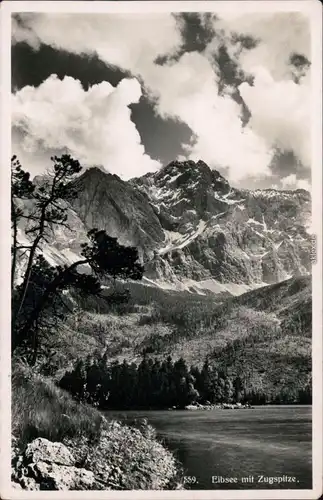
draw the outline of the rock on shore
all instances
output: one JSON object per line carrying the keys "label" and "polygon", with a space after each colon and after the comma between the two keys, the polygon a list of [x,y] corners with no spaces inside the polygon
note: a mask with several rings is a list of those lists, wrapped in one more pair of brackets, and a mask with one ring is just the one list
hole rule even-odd
{"label": "rock on shore", "polygon": [[90,441],[84,437],[79,437],[67,440],[63,443],[50,441],[44,438],[37,438],[27,445],[22,452],[12,441],[12,487],[17,489],[36,490],[89,490],[176,489],[181,489],[178,465],[173,455],[157,441],[154,429],[148,424],[142,430],[122,425],[117,422],[111,422],[106,424],[99,437],[94,440]]}
{"label": "rock on shore", "polygon": [[235,403],[233,404],[228,403],[216,404],[204,404],[204,405],[197,403],[189,405],[188,405],[184,408],[187,410],[202,410],[223,409],[240,409],[253,408],[248,404]]}
{"label": "rock on shore", "polygon": [[29,444],[21,455],[17,455],[13,458],[12,465],[12,473],[13,487],[31,490],[84,490],[91,489],[95,481],[94,475],[91,471],[75,466],[75,459],[69,449],[61,443],[57,442],[52,442],[44,438],[37,438]]}

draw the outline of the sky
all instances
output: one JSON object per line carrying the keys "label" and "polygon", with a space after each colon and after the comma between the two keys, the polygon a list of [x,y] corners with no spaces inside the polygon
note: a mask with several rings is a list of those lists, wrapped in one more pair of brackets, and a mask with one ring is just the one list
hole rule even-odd
{"label": "sky", "polygon": [[155,171],[173,160],[201,159],[224,175],[233,186],[248,188],[310,189],[311,166],[310,127],[311,62],[309,22],[305,15],[297,12],[243,13],[237,10],[225,13],[89,14],[20,13],[12,16],[12,148],[26,169],[35,175],[45,171],[53,154],[69,153],[86,167],[96,165],[127,179]]}

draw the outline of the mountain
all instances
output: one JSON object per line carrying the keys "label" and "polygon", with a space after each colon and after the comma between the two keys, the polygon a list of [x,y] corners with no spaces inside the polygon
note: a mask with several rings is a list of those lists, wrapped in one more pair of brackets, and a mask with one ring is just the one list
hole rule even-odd
{"label": "mountain", "polygon": [[117,175],[106,173],[96,167],[86,171],[75,183],[78,194],[77,198],[72,202],[72,206],[87,229],[95,227],[99,229],[105,229],[109,235],[117,237],[121,244],[137,246],[143,259],[153,254],[153,249],[161,245],[164,240],[163,228],[146,194],[137,189],[129,183],[121,180]]}
{"label": "mountain", "polygon": [[[238,295],[248,290],[309,273],[311,241],[308,231],[311,209],[310,195],[306,190],[282,191],[272,189],[251,191],[233,188],[218,171],[212,170],[202,161],[174,161],[157,172],[127,181],[96,167],[86,170],[75,182],[77,197],[68,207],[68,223],[71,229],[54,227],[52,236],[42,249],[46,258],[52,263],[72,262],[78,258],[81,243],[86,241],[86,232],[93,227],[106,230],[109,235],[117,237],[121,244],[136,246],[145,267],[145,284],[168,289],[193,291],[204,294],[208,291]],[[26,239],[25,228],[21,227],[20,237]]]}
{"label": "mountain", "polygon": [[261,285],[278,282],[294,275],[306,274],[310,267],[310,240],[307,230],[310,218],[311,202],[309,193],[303,190],[292,191],[264,190],[251,191],[232,188],[219,172],[212,170],[203,162],[173,162],[159,172],[131,181],[140,189],[147,194],[158,215],[165,232],[165,244],[157,250],[155,259],[148,264],[148,273],[155,279],[162,279],[165,275],[171,280],[190,280],[201,282],[204,288],[215,286],[215,282],[225,284]]}
{"label": "mountain", "polygon": [[[110,359],[140,362],[144,353],[162,360],[170,353],[175,359],[181,356],[190,364],[201,364],[207,356],[215,359],[219,368],[233,376],[240,375],[248,386],[275,396],[285,388],[305,389],[310,384],[311,362],[311,296],[310,262],[311,240],[308,231],[311,213],[311,195],[304,190],[282,191],[272,189],[251,191],[232,187],[224,177],[201,161],[175,161],[158,171],[127,182],[98,168],[89,168],[73,182],[78,196],[65,205],[68,214],[67,227],[55,227],[40,250],[51,264],[70,263],[78,259],[87,231],[92,228],[104,229],[122,244],[136,246],[145,267],[145,275],[142,281],[125,284],[131,290],[131,301],[121,315],[114,314],[104,298],[70,297],[81,305],[81,312],[70,317],[55,336],[55,369],[59,375],[78,358],[108,349]],[[29,236],[25,225],[19,227],[19,241],[23,244]],[[24,202],[24,209],[33,210],[33,200]]]}
{"label": "mountain", "polygon": [[[238,363],[243,364],[246,358],[243,354],[243,349],[249,348],[249,354],[260,352],[263,357],[280,354],[292,358],[301,355],[310,361],[312,328],[312,293],[310,276],[303,276],[289,279],[279,283],[247,292],[236,297],[229,297],[216,301],[211,296],[198,298],[194,293],[191,298],[182,296],[175,302],[173,296],[165,296],[155,303],[154,310],[141,320],[141,324],[152,325],[164,324],[171,326],[170,331],[159,336],[158,343],[155,337],[141,343],[141,349],[148,345],[151,353],[164,356],[171,353],[177,357],[182,356],[191,363],[197,364],[207,356],[215,355],[227,369]],[[228,349],[231,356],[226,356]],[[263,366],[259,362],[259,370]],[[235,346],[232,354],[231,347]]]}
{"label": "mountain", "polygon": [[59,335],[59,344],[55,344],[55,360],[60,378],[67,366],[71,366],[77,357],[84,357],[95,352],[107,352],[109,360],[139,364],[144,355],[163,361],[170,355],[174,359],[184,358],[188,366],[202,366],[205,359],[214,360],[218,370],[226,373],[233,377],[239,376],[250,390],[263,391],[272,399],[286,391],[291,395],[311,385],[312,311],[311,276],[291,278],[282,282],[250,291],[235,297],[223,297],[162,289],[130,283],[131,301],[121,314],[113,314],[104,300],[96,301],[86,298],[81,301],[82,313],[75,318],[69,318]]}
{"label": "mountain", "polygon": [[[311,385],[312,362],[311,358],[312,346],[312,292],[310,276],[288,279],[287,280],[258,290],[254,290],[233,299],[225,314],[230,318],[222,329],[217,332],[215,336],[231,338],[227,342],[215,348],[212,355],[219,369],[224,369],[233,376],[238,375],[247,382],[248,386],[272,395],[287,392],[297,394],[297,390],[304,390]],[[239,317],[239,324],[238,335],[234,336],[234,327]],[[187,344],[187,349],[193,348]]]}

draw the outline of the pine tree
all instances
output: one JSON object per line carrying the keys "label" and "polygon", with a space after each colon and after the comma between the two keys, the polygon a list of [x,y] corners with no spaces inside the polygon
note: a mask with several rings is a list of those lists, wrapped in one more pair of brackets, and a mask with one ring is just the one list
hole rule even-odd
{"label": "pine tree", "polygon": [[243,396],[244,388],[243,383],[240,377],[239,376],[235,378],[233,382],[233,386],[234,392],[233,397],[236,402],[241,402],[242,398],[243,400]]}
{"label": "pine tree", "polygon": [[14,288],[16,273],[17,259],[20,252],[31,249],[29,245],[21,245],[18,241],[18,225],[21,219],[25,218],[23,208],[22,210],[23,200],[31,199],[35,190],[35,186],[30,179],[30,174],[24,171],[19,161],[16,156],[13,156],[11,160],[11,210],[12,232],[12,255],[11,278],[11,287]]}
{"label": "pine tree", "polygon": [[200,386],[199,390],[204,402],[214,403],[218,398],[218,373],[215,366],[211,366],[209,361],[210,360],[206,359],[203,365],[200,375]]}
{"label": "pine tree", "polygon": [[226,402],[231,403],[234,392],[234,390],[232,382],[230,378],[226,378],[224,388],[224,398]]}
{"label": "pine tree", "polygon": [[[81,254],[82,258],[69,266],[50,266],[38,256],[42,243],[47,241],[54,225],[67,227],[67,206],[65,202],[77,196],[73,181],[82,168],[78,161],[66,155],[52,157],[53,166],[41,184],[36,186],[31,182],[29,173],[23,171],[15,156],[12,160],[12,195],[11,199],[13,238],[12,247],[12,351],[27,344],[31,351],[30,364],[35,364],[39,352],[40,338],[40,327],[44,318],[60,300],[64,303],[62,292],[71,288],[79,290],[82,295],[98,295],[101,291],[99,279],[103,276],[115,282],[116,278],[139,280],[143,277],[143,268],[139,262],[137,249],[133,247],[124,247],[101,230],[94,229],[88,232],[89,242],[83,245]],[[15,287],[17,260],[22,250],[27,253],[27,262],[23,272],[22,283]],[[21,219],[25,220],[25,232],[30,240],[30,245],[21,245],[18,240],[18,224]],[[79,272],[80,265],[88,265],[92,271],[91,275]],[[32,201],[33,210],[28,212],[24,207],[24,200],[28,198]],[[122,300],[127,300],[130,296],[126,293]]]}

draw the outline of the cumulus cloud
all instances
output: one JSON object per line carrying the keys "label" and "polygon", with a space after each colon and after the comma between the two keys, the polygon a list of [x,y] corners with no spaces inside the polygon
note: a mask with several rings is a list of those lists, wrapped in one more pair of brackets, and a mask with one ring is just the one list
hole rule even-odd
{"label": "cumulus cloud", "polygon": [[[310,91],[310,81],[309,64],[304,64],[300,69],[290,62],[297,60],[307,61],[310,57],[310,26],[308,18],[304,14],[297,12],[267,13],[254,13],[242,14],[238,12],[228,12],[221,15],[222,19],[214,21],[214,27],[223,31],[229,54],[243,70],[254,77],[252,85],[248,82],[243,82],[239,87],[239,92],[251,114],[248,126],[257,136],[263,139],[272,152],[276,150],[293,152],[296,158],[306,169],[310,168],[311,162],[310,127],[311,120]],[[246,49],[240,44],[234,44],[232,40],[232,34],[237,34],[251,37],[255,42],[253,47]],[[207,51],[212,52],[212,43]],[[294,83],[297,78],[298,84]]]}
{"label": "cumulus cloud", "polygon": [[[232,183],[252,177],[271,177],[270,165],[276,147],[294,152],[306,166],[310,161],[308,129],[310,121],[308,97],[310,80],[303,76],[299,86],[292,81],[293,73],[290,63],[291,53],[299,53],[309,57],[309,28],[307,19],[298,13],[254,14],[221,16],[220,20],[214,20],[214,29],[218,34],[202,52],[187,52],[167,64],[159,65],[155,62],[159,55],[175,52],[182,45],[181,32],[172,14],[90,15],[37,14],[22,16],[23,23],[16,24],[13,36],[17,42],[23,38],[35,48],[40,42],[78,54],[96,53],[107,65],[114,65],[127,70],[142,81],[160,116],[174,118],[187,124],[191,129],[194,142],[185,146],[188,158],[205,160],[214,168],[224,167]],[[136,128],[130,121],[129,102],[137,102],[136,96],[121,98],[122,90],[108,91],[109,84],[101,84],[100,89],[87,91],[75,90],[82,104],[79,111],[72,111],[67,103],[66,110],[56,102],[57,122],[64,121],[62,114],[70,114],[65,123],[65,140],[75,149],[82,138],[81,152],[86,158],[93,154],[92,163],[109,157],[112,169],[124,168],[126,152],[117,153],[118,148],[136,151],[136,168],[138,175],[145,173],[150,166],[156,168],[158,164],[145,155]],[[240,93],[251,113],[251,119],[247,125],[241,121],[241,106],[229,96],[235,89],[227,89],[220,96],[218,90],[221,68],[216,67],[213,56],[223,42],[238,68],[254,75],[255,81],[253,86],[246,82],[239,86]],[[258,43],[248,50],[232,42],[232,33],[240,33],[257,39]],[[46,139],[40,131],[43,142],[55,143],[54,135],[58,134],[57,142],[62,142],[58,126],[50,132],[48,123]],[[112,122],[124,125],[123,143],[111,125]],[[40,119],[28,108],[29,117],[42,128]],[[117,139],[100,144],[107,132]],[[133,83],[123,95],[135,93]],[[36,137],[36,126],[30,126],[33,131],[32,137]],[[25,111],[28,98],[26,90]],[[27,128],[27,117],[23,125]]]}
{"label": "cumulus cloud", "polygon": [[262,64],[271,74],[274,79],[278,80],[291,78],[293,70],[290,64],[290,58],[293,53],[301,54],[310,59],[310,28],[309,19],[302,12],[287,12],[273,13],[267,12],[249,13],[245,14],[237,12],[229,12],[221,14],[221,19],[214,22],[215,28],[223,30],[228,38],[233,33],[243,34],[254,38],[257,42],[256,46],[249,50],[244,49],[235,54],[234,50],[231,51],[232,55],[236,55],[243,70],[252,73],[254,68]]}
{"label": "cumulus cloud", "polygon": [[35,47],[36,41],[77,54],[83,53],[87,54],[96,53],[104,62],[138,73],[145,72],[145,68],[151,66],[158,55],[174,51],[181,44],[181,36],[174,17],[167,13],[152,14],[148,13],[132,14],[128,15],[120,14],[44,14],[20,14],[21,22],[15,24],[13,36],[14,40],[20,40],[24,37],[27,42]]}
{"label": "cumulus cloud", "polygon": [[[310,27],[309,20],[304,14],[297,12],[265,13],[254,13],[242,14],[238,12],[229,12],[221,14],[221,19],[214,20],[214,28],[222,31],[222,36],[226,41],[228,51],[230,55],[243,71],[255,77],[253,83],[243,82],[239,87],[239,92],[251,114],[248,126],[257,136],[262,138],[273,153],[278,149],[283,152],[292,152],[297,160],[305,167],[304,175],[311,165],[311,141],[310,132],[311,116],[310,93],[311,95],[309,64],[305,63],[298,67],[291,62],[310,60]],[[254,45],[247,49],[240,44],[233,43],[232,38],[233,34],[250,37],[255,41]],[[211,53],[215,46],[211,42],[207,53]]]}
{"label": "cumulus cloud", "polygon": [[187,153],[190,158],[196,160],[200,158],[207,162],[211,167],[217,168],[221,167],[227,168],[230,180],[236,181],[247,175],[261,175],[269,172],[268,167],[271,157],[268,146],[263,139],[255,134],[251,128],[242,126],[239,105],[228,96],[219,96],[217,84],[211,64],[203,55],[196,52],[184,54],[177,63],[169,66],[163,67],[146,81],[158,92],[158,100],[157,109],[162,116],[169,116],[176,117],[187,124],[193,132],[195,139],[194,143],[186,146]]}
{"label": "cumulus cloud", "polygon": [[67,76],[61,81],[56,75],[52,75],[37,88],[31,87],[25,87],[13,95],[12,112],[12,122],[14,127],[23,132],[20,148],[27,152],[41,150],[66,150],[81,161],[85,165],[102,165],[111,172],[121,174],[126,178],[157,169],[160,165],[157,161],[153,160],[147,155],[135,125],[131,120],[131,112],[128,106],[132,103],[138,102],[141,96],[141,88],[139,82],[135,79],[123,79],[118,86],[114,87],[107,82],[92,86],[86,92],[79,81]]}
{"label": "cumulus cloud", "polygon": [[311,187],[309,182],[305,179],[297,179],[296,175],[294,174],[290,174],[290,175],[285,177],[281,179],[281,184],[284,189],[303,189],[309,191],[311,191]]}
{"label": "cumulus cloud", "polygon": [[[197,139],[194,145],[186,145],[187,157],[195,159],[202,158],[209,163],[211,167],[227,166],[230,180],[238,180],[245,175],[269,173],[270,155],[262,138],[257,137],[253,131],[242,126],[239,107],[229,96],[219,97],[214,69],[207,57],[197,52],[185,53],[173,64],[161,66],[154,62],[159,54],[171,52],[181,45],[180,32],[175,20],[170,14],[154,16],[118,16],[95,17],[95,24],[90,15],[73,17],[73,28],[70,24],[71,20],[70,16],[59,15],[27,17],[27,27],[43,42],[62,49],[74,52],[95,52],[108,64],[113,64],[128,70],[142,78],[148,92],[156,102],[156,110],[161,116],[175,118],[187,124]],[[85,142],[83,149],[88,146]]]}
{"label": "cumulus cloud", "polygon": [[29,14],[24,14],[23,18],[12,16],[11,32],[12,36],[12,43],[26,42],[27,43],[36,50],[39,49],[40,43],[40,39],[35,32],[32,27],[28,25],[28,18],[32,22],[34,16]]}
{"label": "cumulus cloud", "polygon": [[239,88],[240,93],[251,113],[251,117],[249,122],[249,126],[256,134],[264,139],[269,147],[273,147],[287,151],[292,151],[300,160],[304,166],[309,166],[311,162],[311,156],[310,139],[309,135],[311,119],[310,112],[310,93],[306,85],[299,85],[291,80],[285,80],[275,81],[267,69],[261,66],[253,69],[255,79],[252,86],[246,82],[242,83]]}

